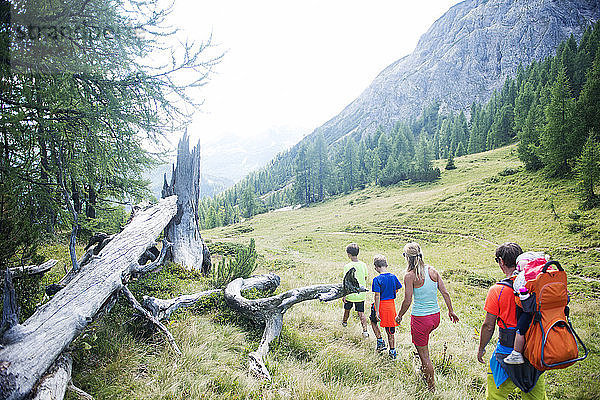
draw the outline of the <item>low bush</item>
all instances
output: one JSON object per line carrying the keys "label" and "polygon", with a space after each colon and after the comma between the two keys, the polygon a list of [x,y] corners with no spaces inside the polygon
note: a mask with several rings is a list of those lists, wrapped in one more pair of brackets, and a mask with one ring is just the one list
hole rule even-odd
{"label": "low bush", "polygon": [[442,272],[442,277],[445,279],[449,279],[461,282],[467,285],[485,288],[488,288],[497,281],[493,278],[487,277],[473,272],[461,269],[450,269]]}
{"label": "low bush", "polygon": [[225,258],[214,266],[212,270],[211,277],[212,285],[217,288],[223,287],[233,280],[239,278],[249,278],[256,268],[256,262],[257,254],[255,248],[255,242],[252,238],[249,245],[247,248],[243,248],[237,252],[234,259],[229,259]]}

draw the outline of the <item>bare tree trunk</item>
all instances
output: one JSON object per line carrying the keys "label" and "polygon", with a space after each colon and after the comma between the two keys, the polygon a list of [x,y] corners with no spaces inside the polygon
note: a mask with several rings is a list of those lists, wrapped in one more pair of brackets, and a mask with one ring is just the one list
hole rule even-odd
{"label": "bare tree trunk", "polygon": [[4,333],[1,340],[3,346],[0,350],[0,399],[16,400],[28,396],[35,385],[57,358],[104,306],[114,298],[115,293],[120,292],[129,277],[141,268],[138,263],[139,258],[147,249],[155,244],[155,239],[175,214],[177,209],[177,197],[173,196],[162,200],[156,205],[136,215],[130,223],[97,255],[92,257],[89,263],[82,266],[78,274],[48,302],[43,305],[23,324],[14,326]]}
{"label": "bare tree trunk", "polygon": [[199,230],[199,223],[198,208],[200,193],[200,147],[198,143],[190,153],[189,146],[189,138],[186,132],[178,145],[177,165],[173,171],[170,186],[167,182],[166,173],[162,193],[163,198],[174,194],[178,195],[177,214],[165,229],[165,238],[174,245],[168,253],[166,260],[181,264],[188,269],[202,270],[203,274],[208,274],[210,267],[210,260],[204,260],[203,253],[204,245]]}

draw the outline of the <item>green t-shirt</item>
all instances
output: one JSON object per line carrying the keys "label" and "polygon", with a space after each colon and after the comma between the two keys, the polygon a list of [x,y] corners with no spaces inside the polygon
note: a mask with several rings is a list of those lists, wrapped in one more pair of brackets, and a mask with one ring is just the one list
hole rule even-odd
{"label": "green t-shirt", "polygon": [[[356,270],[355,273],[355,277],[356,277],[360,286],[366,287],[367,267],[365,263],[361,261],[354,262],[352,261],[345,265],[344,270],[344,276],[353,266]],[[346,301],[357,302],[365,301],[366,297],[366,292],[362,292],[360,293],[353,293],[346,296]]]}

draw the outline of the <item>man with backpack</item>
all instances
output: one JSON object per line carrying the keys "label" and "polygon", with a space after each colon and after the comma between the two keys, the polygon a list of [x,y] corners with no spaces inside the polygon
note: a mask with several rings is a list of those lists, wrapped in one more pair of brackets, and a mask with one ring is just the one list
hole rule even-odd
{"label": "man with backpack", "polygon": [[490,359],[490,366],[488,370],[486,396],[487,400],[495,400],[506,399],[518,387],[523,393],[521,398],[535,400],[547,400],[544,376],[528,363],[520,366],[515,376],[514,369],[508,371],[501,360],[512,352],[517,325],[515,296],[512,287],[516,269],[516,259],[523,251],[517,243],[506,243],[496,248],[495,259],[506,278],[489,289],[484,308],[487,313],[481,331],[477,358],[479,362],[484,363],[485,348],[491,339],[497,323],[499,327],[499,341]]}

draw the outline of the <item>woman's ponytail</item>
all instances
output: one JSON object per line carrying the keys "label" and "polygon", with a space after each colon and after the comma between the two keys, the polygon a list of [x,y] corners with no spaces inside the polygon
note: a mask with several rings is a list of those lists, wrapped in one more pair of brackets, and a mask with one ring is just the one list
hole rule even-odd
{"label": "woman's ponytail", "polygon": [[415,242],[411,242],[404,246],[404,255],[407,259],[408,264],[407,271],[415,271],[415,274],[419,280],[425,280],[425,264],[423,259],[423,255],[420,248],[419,244]]}

